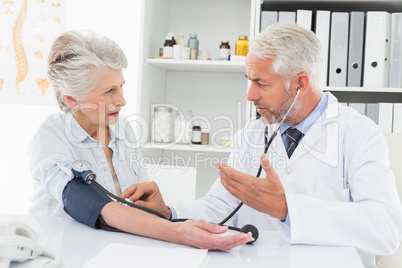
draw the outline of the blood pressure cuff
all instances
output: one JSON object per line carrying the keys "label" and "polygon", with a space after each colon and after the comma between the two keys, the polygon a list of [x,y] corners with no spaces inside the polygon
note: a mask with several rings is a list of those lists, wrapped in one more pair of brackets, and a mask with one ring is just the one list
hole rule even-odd
{"label": "blood pressure cuff", "polygon": [[98,229],[102,227],[99,224],[100,212],[106,204],[114,201],[105,194],[105,193],[93,184],[88,184],[84,182],[81,178],[76,177],[68,183],[65,187],[63,191],[62,198],[63,199],[64,211],[73,218],[78,221],[92,227]]}

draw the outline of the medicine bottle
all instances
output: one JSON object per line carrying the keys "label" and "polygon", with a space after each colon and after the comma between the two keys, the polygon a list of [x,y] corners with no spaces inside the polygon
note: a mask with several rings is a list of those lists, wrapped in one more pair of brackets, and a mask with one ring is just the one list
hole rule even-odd
{"label": "medicine bottle", "polygon": [[221,43],[219,53],[221,59],[223,60],[227,60],[230,54],[230,49],[229,40],[221,40]]}
{"label": "medicine bottle", "polygon": [[169,33],[166,35],[170,35],[172,37],[173,45],[176,45],[177,44],[175,38],[174,37],[174,33]]}
{"label": "medicine bottle", "polygon": [[[188,46],[190,49],[190,59],[197,59],[198,55],[199,42],[197,38],[197,34],[193,33],[190,34],[190,39],[188,41]],[[195,53],[194,51],[195,48]]]}
{"label": "medicine bottle", "polygon": [[247,36],[243,35],[240,35],[239,38],[240,39],[236,41],[235,55],[247,56],[248,52],[248,41]]}
{"label": "medicine bottle", "polygon": [[195,120],[193,126],[192,138],[191,140],[192,144],[201,144],[201,129],[199,121]]}
{"label": "medicine bottle", "polygon": [[168,34],[166,37],[163,49],[163,57],[168,57],[172,58],[173,56],[173,43],[172,36]]}
{"label": "medicine bottle", "polygon": [[179,33],[178,38],[176,42],[177,45],[181,45],[182,47],[186,47],[187,45],[186,46],[186,41],[185,41],[183,33]]}

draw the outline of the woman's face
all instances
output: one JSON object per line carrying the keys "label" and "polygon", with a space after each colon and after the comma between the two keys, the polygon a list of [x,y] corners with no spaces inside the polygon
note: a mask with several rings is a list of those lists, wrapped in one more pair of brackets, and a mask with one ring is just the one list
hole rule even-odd
{"label": "woman's face", "polygon": [[80,101],[73,107],[74,111],[74,116],[78,122],[89,134],[96,133],[99,129],[116,123],[120,110],[126,103],[123,94],[123,86],[125,82],[122,72],[122,70],[115,70],[110,68],[106,68],[99,73],[95,81],[95,87],[88,95],[86,99]]}

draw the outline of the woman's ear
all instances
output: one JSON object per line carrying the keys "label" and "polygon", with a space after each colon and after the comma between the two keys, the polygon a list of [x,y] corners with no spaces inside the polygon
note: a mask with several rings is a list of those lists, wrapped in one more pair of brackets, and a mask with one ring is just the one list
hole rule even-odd
{"label": "woman's ear", "polygon": [[72,97],[67,95],[64,95],[65,102],[72,108],[74,108],[78,103],[79,102]]}

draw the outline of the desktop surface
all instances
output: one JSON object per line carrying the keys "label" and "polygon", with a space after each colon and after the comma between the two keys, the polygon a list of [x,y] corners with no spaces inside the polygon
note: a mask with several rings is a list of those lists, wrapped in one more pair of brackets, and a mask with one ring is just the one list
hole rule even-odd
{"label": "desktop surface", "polygon": [[[209,251],[201,267],[239,267],[243,268],[252,267],[301,268],[307,267],[312,268],[333,267],[354,268],[363,267],[356,249],[352,247],[344,247],[301,245],[288,245],[276,232],[260,231],[260,237],[254,244],[241,246],[228,251]],[[38,236],[37,242],[45,249],[55,251],[62,255],[63,261],[62,267],[81,267],[96,256],[108,245],[112,243],[140,246],[152,250],[153,247],[164,248],[189,248],[185,246],[120,232],[110,232],[91,228],[70,218],[42,217],[19,215],[0,214],[0,220],[15,220],[24,222],[34,229]],[[12,263],[11,267],[34,267],[29,262],[21,263]],[[174,265],[175,260],[169,260],[165,262],[173,262],[172,267],[179,267]]]}

